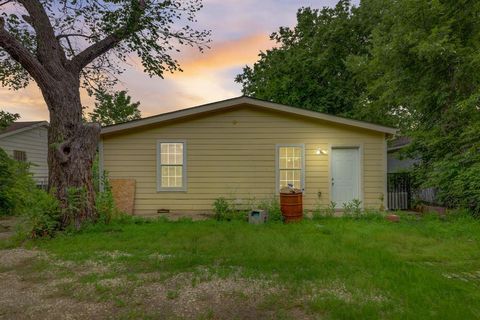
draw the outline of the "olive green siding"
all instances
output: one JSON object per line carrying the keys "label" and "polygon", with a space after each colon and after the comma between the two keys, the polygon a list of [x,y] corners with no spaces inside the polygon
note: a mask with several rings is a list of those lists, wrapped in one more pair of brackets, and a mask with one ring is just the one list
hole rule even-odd
{"label": "olive green siding", "polygon": [[[252,106],[244,105],[212,113],[198,115],[170,122],[103,136],[103,166],[110,178],[131,178],[136,179],[135,213],[142,215],[155,214],[158,209],[169,209],[173,211],[210,211],[214,200],[221,196],[235,199],[238,204],[245,204],[274,196],[276,192],[276,168],[275,149],[277,144],[303,144],[305,148],[305,190],[304,203],[306,209],[313,209],[319,205],[327,206],[330,201],[330,165],[331,147],[359,147],[361,166],[361,198],[365,207],[379,208],[381,204],[381,196],[385,192],[386,174],[386,156],[385,133],[274,111],[268,111]],[[174,192],[163,191],[157,193],[157,165],[156,152],[157,140],[186,140],[187,171],[187,190]],[[327,154],[316,154],[319,148],[327,151]]]}

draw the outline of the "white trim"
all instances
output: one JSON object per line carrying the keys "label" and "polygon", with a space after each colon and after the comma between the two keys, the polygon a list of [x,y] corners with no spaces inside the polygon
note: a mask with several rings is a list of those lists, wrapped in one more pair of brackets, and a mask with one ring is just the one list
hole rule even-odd
{"label": "white trim", "polygon": [[[163,139],[157,140],[156,151],[156,165],[157,169],[156,172],[156,176],[157,192],[186,192],[187,190],[187,142],[186,140],[172,139]],[[160,145],[163,143],[183,143],[183,153],[182,176],[182,188],[165,188],[161,186],[161,154],[160,156],[161,149]]]}
{"label": "white trim", "polygon": [[279,184],[280,180],[279,173],[279,148],[282,147],[298,147],[302,148],[302,160],[301,181],[301,190],[302,188],[304,195],[305,193],[305,182],[306,172],[305,163],[306,165],[305,157],[306,153],[305,152],[305,144],[276,144],[275,147],[275,186],[276,194],[280,194],[280,188]]}
{"label": "white trim", "polygon": [[[328,182],[329,186],[329,196],[330,204],[333,200],[333,194],[332,181],[333,175],[332,171],[333,163],[332,159],[333,157],[333,149],[357,149],[359,155],[358,164],[359,168],[358,173],[359,176],[358,183],[359,200],[361,201],[361,208],[364,209],[364,154],[363,156],[364,150],[363,143],[356,144],[344,144],[346,145],[341,144],[329,145],[329,178]],[[337,204],[336,208],[341,209],[342,204]]]}
{"label": "white trim", "polygon": [[247,104],[256,107],[298,115],[320,120],[332,122],[365,129],[375,131],[391,134],[395,134],[397,129],[371,123],[350,119],[340,117],[318,112],[303,109],[275,103],[242,96],[230,99],[172,112],[162,114],[138,120],[131,121],[126,123],[109,126],[103,128],[100,134],[109,134],[122,131],[178,119],[228,108],[232,108]]}
{"label": "white trim", "polygon": [[43,121],[38,123],[12,131],[1,134],[0,135],[0,139],[3,138],[26,131],[40,127],[44,126],[47,127],[49,125],[47,121]]}
{"label": "white trim", "polygon": [[99,159],[97,160],[99,161],[98,166],[99,184],[99,188],[102,193],[104,190],[104,185],[103,181],[104,173],[104,147],[103,140],[101,137],[98,144]]}
{"label": "white trim", "polygon": [[383,140],[384,148],[384,194],[384,198],[383,202],[385,210],[388,211],[388,163],[388,146],[386,137],[384,137],[384,142]]}

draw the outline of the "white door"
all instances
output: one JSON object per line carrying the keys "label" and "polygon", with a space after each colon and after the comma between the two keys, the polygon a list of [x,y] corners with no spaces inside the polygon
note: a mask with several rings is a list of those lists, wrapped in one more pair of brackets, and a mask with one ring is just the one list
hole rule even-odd
{"label": "white door", "polygon": [[360,173],[359,150],[358,148],[334,148],[332,151],[331,163],[332,173],[331,179],[332,191],[332,201],[336,203],[337,208],[343,207],[343,204],[353,200],[354,199],[360,199],[359,191]]}

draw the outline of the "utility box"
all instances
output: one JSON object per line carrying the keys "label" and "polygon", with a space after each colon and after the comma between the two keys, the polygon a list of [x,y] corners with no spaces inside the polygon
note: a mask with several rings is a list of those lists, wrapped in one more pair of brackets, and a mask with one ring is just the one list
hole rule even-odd
{"label": "utility box", "polygon": [[266,222],[268,216],[266,211],[264,210],[253,210],[249,213],[248,220],[250,224],[262,224]]}

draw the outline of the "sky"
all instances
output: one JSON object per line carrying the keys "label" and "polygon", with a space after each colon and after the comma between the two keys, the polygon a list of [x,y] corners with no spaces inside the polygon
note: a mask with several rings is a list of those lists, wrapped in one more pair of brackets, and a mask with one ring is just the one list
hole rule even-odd
{"label": "sky", "polygon": [[[338,0],[203,0],[204,7],[198,14],[196,28],[212,30],[210,48],[202,53],[193,48],[179,47],[183,52],[176,57],[184,71],[165,75],[164,79],[156,77],[151,78],[143,72],[140,64],[133,62],[119,78],[118,90],[127,90],[133,101],[140,101],[140,109],[144,117],[234,97],[241,95],[241,86],[233,81],[235,76],[240,73],[245,65],[251,65],[258,60],[258,53],[274,47],[274,42],[269,40],[269,35],[281,26],[294,26],[296,21],[296,13],[299,8],[304,7],[320,8],[334,5]],[[48,120],[48,111],[38,88],[34,82],[25,89],[16,91],[0,87],[0,109],[21,114],[21,121]],[[82,91],[82,104],[91,109],[95,102]]]}

